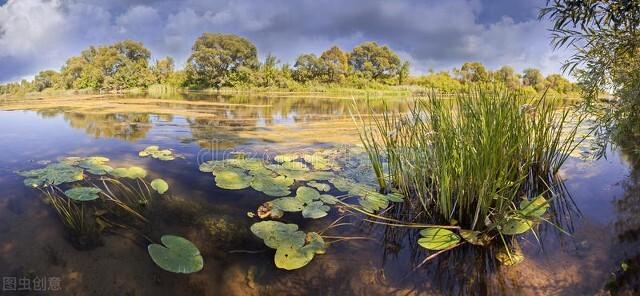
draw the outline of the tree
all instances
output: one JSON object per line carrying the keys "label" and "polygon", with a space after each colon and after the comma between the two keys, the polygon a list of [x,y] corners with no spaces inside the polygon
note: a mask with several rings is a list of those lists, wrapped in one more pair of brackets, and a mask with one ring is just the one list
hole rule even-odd
{"label": "tree", "polygon": [[559,74],[553,74],[546,77],[546,80],[549,88],[554,90],[561,94],[566,94],[577,91],[576,85],[572,83],[561,75]]}
{"label": "tree", "polygon": [[546,82],[544,77],[540,71],[539,69],[530,68],[526,68],[528,69],[523,70],[522,83],[525,86],[530,86],[537,90],[537,91],[541,91],[545,89],[546,87],[545,82]]}
{"label": "tree", "polygon": [[339,47],[334,46],[329,49],[323,52],[320,57],[321,67],[321,75],[325,77],[325,81],[330,82],[337,83],[342,81],[347,76],[349,69],[349,61],[347,53],[343,52]]}
{"label": "tree", "polygon": [[322,72],[321,71],[322,65],[320,59],[314,54],[303,54],[298,57],[294,65],[293,78],[297,81],[303,83],[314,80],[320,76]]}
{"label": "tree", "polygon": [[51,88],[55,86],[59,79],[60,74],[53,70],[46,70],[40,72],[34,77],[33,86],[36,91],[41,91],[47,88]]}
{"label": "tree", "polygon": [[214,33],[205,33],[195,41],[192,49],[192,53],[187,62],[186,72],[189,80],[192,85],[203,87],[214,87],[218,89],[224,86],[246,79],[246,69],[255,70],[258,65],[257,50],[254,44],[244,38],[235,35]]}
{"label": "tree", "polygon": [[173,58],[167,56],[163,59],[157,60],[155,64],[151,69],[155,77],[156,82],[162,84],[166,83],[168,78],[171,76],[174,71],[174,62]]}
{"label": "tree", "polygon": [[388,46],[380,46],[375,42],[366,42],[359,45],[353,49],[349,57],[349,64],[355,71],[367,78],[377,80],[396,76],[401,66],[401,59]]}
{"label": "tree", "polygon": [[436,73],[430,73],[418,79],[418,84],[427,87],[436,89],[441,92],[447,93],[451,93],[459,91],[462,87],[461,83],[457,80],[452,77],[447,71]]}
{"label": "tree", "polygon": [[484,82],[488,81],[489,76],[487,71],[483,64],[479,62],[466,62],[462,65],[461,69],[456,71],[460,79],[463,83],[467,83],[471,82],[473,83],[480,82]]}
{"label": "tree", "polygon": [[404,83],[409,76],[410,74],[410,65],[408,61],[404,61],[398,72],[398,84],[401,85]]}
{"label": "tree", "polygon": [[506,66],[503,66],[494,73],[495,80],[504,84],[509,88],[511,89],[515,89],[520,86],[520,78],[513,68],[510,66],[504,65]]}

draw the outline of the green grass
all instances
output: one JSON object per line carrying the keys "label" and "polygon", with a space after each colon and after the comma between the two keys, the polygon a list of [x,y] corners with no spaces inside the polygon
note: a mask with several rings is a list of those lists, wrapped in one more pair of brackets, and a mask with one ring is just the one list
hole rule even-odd
{"label": "green grass", "polygon": [[509,91],[499,86],[486,85],[472,88],[445,98],[432,91],[426,99],[417,101],[408,113],[399,114],[388,111],[372,121],[359,120],[361,140],[368,152],[380,186],[386,190],[397,189],[408,197],[407,201],[439,221],[452,222],[466,229],[485,231],[518,214],[518,203],[524,199],[530,199],[549,191],[558,178],[553,177],[576,146],[574,139],[577,126],[566,128],[571,116],[568,109],[559,111],[554,101],[543,96],[537,99],[528,99],[519,93]]}

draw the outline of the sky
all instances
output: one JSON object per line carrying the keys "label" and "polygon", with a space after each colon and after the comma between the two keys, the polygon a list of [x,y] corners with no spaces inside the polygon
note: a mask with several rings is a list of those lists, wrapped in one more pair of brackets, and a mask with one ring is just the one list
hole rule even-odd
{"label": "sky", "polygon": [[335,44],[347,51],[363,41],[373,41],[387,45],[411,63],[412,73],[425,73],[431,70],[450,70],[468,61],[480,61],[492,70],[509,64],[519,71],[529,67],[540,68],[544,74],[557,73],[568,54],[563,50],[554,51],[549,42],[548,22],[537,20],[537,10],[546,0],[261,0],[160,0],[0,0],[0,82],[30,78],[40,70],[60,68],[68,57],[78,54],[90,45],[107,44],[126,39],[141,40],[152,52],[153,58],[174,57],[178,67],[182,67],[189,56],[194,40],[204,32],[233,33],[247,38],[256,44],[261,59],[271,52],[283,63],[293,64],[298,55],[304,53],[319,54]]}

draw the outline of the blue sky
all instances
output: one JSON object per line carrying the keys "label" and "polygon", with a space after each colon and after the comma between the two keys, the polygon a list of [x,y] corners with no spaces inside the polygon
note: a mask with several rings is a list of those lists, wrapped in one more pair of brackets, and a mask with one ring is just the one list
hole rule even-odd
{"label": "blue sky", "polygon": [[186,61],[195,38],[207,31],[233,33],[249,38],[256,44],[261,58],[271,52],[282,62],[293,63],[297,55],[304,53],[319,53],[335,44],[346,50],[361,42],[371,40],[388,45],[411,63],[413,73],[424,73],[430,70],[449,70],[467,61],[479,61],[494,69],[507,64],[519,70],[529,67],[540,68],[546,74],[559,72],[561,63],[567,56],[566,51],[554,51],[549,44],[548,23],[537,21],[537,10],[546,1],[516,0],[356,0],[282,0],[260,1],[238,0],[110,0],[0,0],[0,83],[32,76],[42,69],[59,69],[66,59],[92,44],[106,44],[125,39],[141,40],[151,50],[155,59],[168,55],[175,57],[179,68]]}

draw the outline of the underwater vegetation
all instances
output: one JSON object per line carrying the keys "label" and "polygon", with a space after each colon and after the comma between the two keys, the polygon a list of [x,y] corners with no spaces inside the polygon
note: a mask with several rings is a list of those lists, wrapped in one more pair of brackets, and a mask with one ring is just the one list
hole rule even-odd
{"label": "underwater vegetation", "polygon": [[[103,232],[118,229],[136,229],[138,234],[147,220],[142,213],[154,198],[154,192],[161,196],[169,190],[169,184],[162,179],[155,179],[149,183],[145,179],[147,173],[145,169],[136,166],[116,168],[108,165],[109,159],[100,156],[90,157],[68,157],[39,169],[17,172],[25,178],[24,182],[27,186],[35,188],[43,193],[46,202],[52,206],[70,235],[69,239],[77,249],[93,249],[101,243],[100,237]],[[153,243],[148,246],[148,252],[152,260],[162,269],[177,273],[192,273],[203,269],[203,259],[196,246],[184,238],[172,235],[165,235],[161,237],[162,245]],[[150,241],[143,233],[139,235]],[[161,153],[166,160],[167,153]]]}
{"label": "underwater vegetation", "polygon": [[507,238],[530,231],[541,221],[550,221],[544,216],[555,199],[562,199],[560,179],[555,176],[562,165],[580,143],[575,136],[583,118],[573,118],[569,108],[559,110],[555,102],[544,95],[538,99],[532,100],[497,86],[482,86],[455,94],[452,100],[446,99],[435,93],[430,94],[427,99],[417,101],[408,113],[384,112],[381,117],[368,121],[355,114],[354,118],[359,126],[361,140],[369,156],[379,185],[383,192],[399,191],[414,214],[405,221],[393,221],[400,225],[410,223],[441,224],[421,231],[420,246],[430,250],[447,250],[464,243],[485,245],[497,238],[507,246]]}

